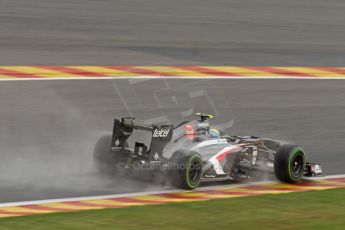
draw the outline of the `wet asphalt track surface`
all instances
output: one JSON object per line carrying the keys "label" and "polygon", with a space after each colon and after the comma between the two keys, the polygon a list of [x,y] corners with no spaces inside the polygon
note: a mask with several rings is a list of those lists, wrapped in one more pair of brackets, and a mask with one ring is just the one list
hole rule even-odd
{"label": "wet asphalt track surface", "polygon": [[[194,110],[215,113],[219,115],[215,123],[234,122],[228,131],[235,134],[251,134],[281,139],[301,144],[309,154],[310,158],[323,164],[326,174],[344,173],[345,154],[343,148],[344,138],[345,82],[324,80],[204,80],[162,81],[136,82],[103,80],[91,81],[64,81],[0,82],[0,202],[97,195],[165,189],[170,187],[116,178],[109,178],[98,175],[93,168],[92,157],[94,143],[102,134],[111,131],[113,117],[131,114],[143,119],[163,116],[175,123],[181,120],[180,113],[193,106]],[[192,0],[161,1],[157,0],[90,1],[72,0],[1,0],[0,5],[0,65],[214,65],[343,65],[345,58],[345,33],[344,0],[298,0],[286,1],[266,0],[261,1],[241,0],[204,1]],[[125,99],[125,105],[119,96],[119,91]]]}
{"label": "wet asphalt track surface", "polygon": [[343,65],[345,57],[345,2],[340,0],[216,0],[211,2],[207,0],[114,0],[1,0],[0,5],[0,63],[4,65],[125,65],[191,65],[195,64],[212,65],[337,65]]}
{"label": "wet asphalt track surface", "polygon": [[[180,113],[193,106],[194,111],[203,111],[219,114],[218,118],[213,120],[213,124],[230,122],[233,126],[226,129],[233,134],[249,134],[285,140],[302,145],[311,160],[321,162],[327,175],[344,173],[345,153],[343,147],[345,136],[345,81],[339,80],[199,80],[165,80],[157,79],[144,81],[112,80],[89,80],[0,82],[0,121],[1,119],[0,150],[0,202],[11,201],[111,194],[126,192],[135,192],[170,188],[166,186],[116,178],[104,177],[96,173],[93,164],[92,157],[94,144],[100,136],[112,130],[112,123],[115,116],[135,115],[139,119],[159,118],[163,116],[174,123],[181,121]],[[126,105],[120,100],[119,93],[125,99]],[[191,96],[203,91],[197,98]],[[158,101],[153,99],[155,94]],[[175,96],[174,102],[171,96]]]}

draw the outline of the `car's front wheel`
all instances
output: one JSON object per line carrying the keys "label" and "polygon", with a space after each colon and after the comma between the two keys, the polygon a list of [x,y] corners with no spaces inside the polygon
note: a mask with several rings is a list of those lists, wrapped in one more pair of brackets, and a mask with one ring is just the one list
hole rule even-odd
{"label": "car's front wheel", "polygon": [[290,183],[295,183],[301,180],[305,170],[306,164],[306,157],[304,152],[301,147],[294,145],[287,144],[282,146],[278,150],[275,155],[274,164],[274,171],[276,176],[280,181]]}

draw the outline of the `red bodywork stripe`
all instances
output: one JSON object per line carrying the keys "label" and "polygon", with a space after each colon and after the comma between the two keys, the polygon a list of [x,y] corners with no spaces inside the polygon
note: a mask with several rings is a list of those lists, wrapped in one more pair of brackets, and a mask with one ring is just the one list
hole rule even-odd
{"label": "red bodywork stripe", "polygon": [[229,150],[216,157],[216,159],[220,162],[228,155],[231,153],[232,153],[237,150],[239,149],[239,147],[235,147],[237,148],[231,149]]}

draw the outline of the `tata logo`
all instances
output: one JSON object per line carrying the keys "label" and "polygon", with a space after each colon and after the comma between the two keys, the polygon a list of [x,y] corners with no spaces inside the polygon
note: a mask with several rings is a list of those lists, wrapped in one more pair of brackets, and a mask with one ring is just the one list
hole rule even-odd
{"label": "tata logo", "polygon": [[153,133],[153,137],[158,137],[163,138],[167,137],[170,131],[170,128],[165,129],[161,128],[162,129],[155,129]]}

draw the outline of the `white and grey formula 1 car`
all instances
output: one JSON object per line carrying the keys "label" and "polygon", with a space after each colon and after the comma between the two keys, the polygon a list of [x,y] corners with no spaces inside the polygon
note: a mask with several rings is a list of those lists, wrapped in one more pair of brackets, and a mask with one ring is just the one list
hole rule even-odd
{"label": "white and grey formula 1 car", "polygon": [[[213,116],[197,112],[198,120],[183,122],[177,126],[169,125],[156,125],[137,121],[133,118],[114,119],[113,134],[104,136],[98,140],[94,153],[95,164],[101,172],[123,173],[136,171],[143,176],[150,171],[150,179],[157,175],[163,175],[179,188],[188,189],[195,189],[201,182],[208,181],[231,180],[238,181],[250,177],[253,171],[271,171],[281,182],[294,183],[299,182],[303,176],[316,176],[322,174],[321,165],[307,162],[305,153],[301,147],[274,140],[251,136],[231,136],[210,128],[209,119]],[[134,148],[130,148],[127,141],[135,129],[148,131],[151,140],[148,146],[141,142],[135,142]]]}

